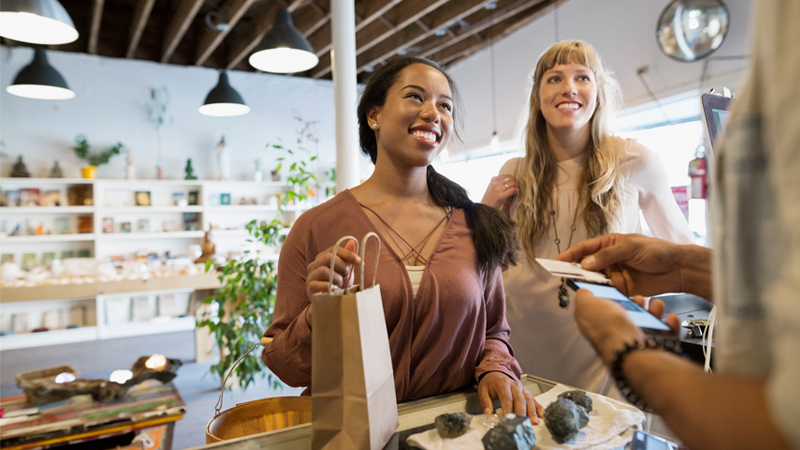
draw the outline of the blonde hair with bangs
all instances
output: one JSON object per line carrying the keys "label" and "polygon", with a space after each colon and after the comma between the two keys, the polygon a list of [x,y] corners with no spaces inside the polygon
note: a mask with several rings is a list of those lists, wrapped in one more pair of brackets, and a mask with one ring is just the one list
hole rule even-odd
{"label": "blonde hair with bangs", "polygon": [[621,92],[612,72],[605,67],[596,51],[588,44],[578,41],[564,41],[554,45],[540,57],[535,70],[529,100],[528,118],[524,131],[525,156],[515,175],[520,191],[516,204],[515,219],[522,249],[530,261],[534,261],[536,243],[543,237],[553,218],[549,214],[552,204],[557,172],[557,162],[547,140],[547,124],[541,110],[541,100],[539,92],[544,74],[556,65],[574,63],[582,64],[593,71],[597,88],[597,106],[590,123],[591,127],[587,161],[581,176],[581,185],[579,215],[582,219],[590,236],[597,236],[607,233],[610,225],[617,220],[616,215],[622,202],[619,169],[620,155],[610,139],[610,121],[621,105]]}

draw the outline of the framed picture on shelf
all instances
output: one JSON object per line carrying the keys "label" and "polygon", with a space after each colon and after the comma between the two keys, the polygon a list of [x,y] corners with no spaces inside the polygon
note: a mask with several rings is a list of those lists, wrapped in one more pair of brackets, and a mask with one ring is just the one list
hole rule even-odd
{"label": "framed picture on shelf", "polygon": [[12,207],[20,206],[20,196],[18,190],[7,190],[3,192],[3,206],[7,206]]}
{"label": "framed picture on shelf", "polygon": [[188,205],[198,205],[199,193],[199,191],[189,191],[187,198],[188,202]]}
{"label": "framed picture on shelf", "polygon": [[131,233],[131,222],[122,222],[120,225],[120,232],[123,233]]}
{"label": "framed picture on shelf", "polygon": [[104,217],[102,220],[102,227],[103,233],[114,233],[115,231],[114,219],[111,217]]}
{"label": "framed picture on shelf", "polygon": [[66,234],[70,232],[69,218],[64,217],[59,217],[54,220],[54,234]]}
{"label": "framed picture on shelf", "polygon": [[186,231],[196,231],[200,229],[200,213],[183,213],[184,229]]}
{"label": "framed picture on shelf", "polygon": [[65,250],[67,251],[62,251],[61,256],[61,258],[62,260],[75,257],[75,252],[71,250]]}
{"label": "framed picture on shelf", "polygon": [[151,206],[151,202],[150,191],[135,191],[135,204],[138,206]]}
{"label": "framed picture on shelf", "polygon": [[77,252],[77,257],[80,258],[91,258],[91,253],[89,249],[79,249]]}
{"label": "framed picture on shelf", "polygon": [[229,193],[221,193],[220,196],[220,204],[223,205],[230,205],[231,203],[231,194]]}
{"label": "framed picture on shelf", "polygon": [[149,233],[150,231],[150,223],[148,218],[143,218],[145,219],[139,219],[137,222],[137,232],[142,233]]}
{"label": "framed picture on shelf", "polygon": [[40,189],[36,188],[28,188],[24,189],[20,189],[19,194],[20,206],[40,206],[41,194]]}
{"label": "framed picture on shelf", "polygon": [[61,192],[57,190],[49,190],[45,191],[41,199],[41,206],[61,206]]}
{"label": "framed picture on shelf", "polygon": [[86,306],[80,305],[71,307],[69,311],[69,319],[67,323],[67,328],[75,328],[85,326],[87,322],[86,317]]}
{"label": "framed picture on shelf", "polygon": [[44,252],[42,256],[42,265],[45,266],[49,266],[53,263],[51,262],[56,259],[56,255],[55,252]]}
{"label": "framed picture on shelf", "polygon": [[61,319],[62,311],[60,310],[46,310],[42,315],[42,322],[41,326],[49,330],[53,330],[62,328],[62,317]]}

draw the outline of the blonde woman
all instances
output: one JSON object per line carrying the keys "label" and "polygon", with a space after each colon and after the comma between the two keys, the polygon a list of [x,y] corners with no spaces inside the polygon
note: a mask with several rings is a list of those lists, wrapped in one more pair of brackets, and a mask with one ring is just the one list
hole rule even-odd
{"label": "blonde woman", "polygon": [[609,393],[612,385],[602,361],[579,332],[573,317],[571,292],[561,279],[551,276],[533,260],[538,257],[553,259],[573,243],[610,232],[631,233],[641,232],[640,209],[655,236],[679,243],[693,243],[692,235],[668,185],[666,172],[653,152],[635,141],[611,136],[608,123],[622,101],[618,84],[592,47],[582,42],[566,41],[554,45],[543,54],[536,66],[529,102],[529,115],[524,134],[526,155],[508,161],[491,181],[482,202],[496,207],[513,219],[523,253],[519,264],[505,271],[504,278],[512,345],[524,372],[603,394]]}

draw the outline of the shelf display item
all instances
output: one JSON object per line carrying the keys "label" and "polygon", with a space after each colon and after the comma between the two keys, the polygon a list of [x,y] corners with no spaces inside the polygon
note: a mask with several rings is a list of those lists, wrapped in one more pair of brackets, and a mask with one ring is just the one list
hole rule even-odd
{"label": "shelf display item", "polygon": [[129,222],[122,222],[120,225],[120,232],[123,233],[131,233],[131,223]]}
{"label": "shelf display item", "polygon": [[158,296],[158,317],[174,317],[178,316],[176,309],[176,303],[174,294],[162,294]]}
{"label": "shelf display item", "polygon": [[11,315],[11,330],[15,333],[23,333],[29,331],[28,322],[28,314],[25,312],[19,312]]}
{"label": "shelf display item", "polygon": [[75,256],[75,252],[71,250],[65,250],[67,251],[62,251],[61,256],[61,260],[63,260],[76,257]]}
{"label": "shelf display item", "polygon": [[135,191],[135,204],[138,206],[151,206],[151,202],[150,191]]}
{"label": "shelf display item", "polygon": [[133,156],[133,152],[130,150],[128,150],[126,158],[126,179],[131,180],[135,180],[135,162]]}
{"label": "shelf display item", "polygon": [[187,198],[188,202],[188,205],[198,205],[199,193],[198,191],[189,191]]}
{"label": "shelf display item", "polygon": [[145,322],[149,321],[152,317],[150,306],[150,296],[136,296],[131,299],[131,320],[135,322]]}
{"label": "shelf display item", "polygon": [[130,321],[131,305],[130,297],[114,297],[110,298],[107,298],[105,302],[106,317],[105,318],[106,324],[126,323]]}
{"label": "shelf display item", "polygon": [[188,158],[187,161],[185,169],[185,180],[197,180],[197,178],[194,173],[194,170],[192,166],[192,162],[191,158]]}
{"label": "shelf display item", "polygon": [[219,180],[224,181],[230,181],[230,150],[226,144],[224,136],[223,135],[216,148],[217,156],[218,160],[219,174]]}
{"label": "shelf display item", "polygon": [[231,203],[231,197],[230,193],[221,193],[220,196],[220,204],[223,205],[230,205]]}
{"label": "shelf display item", "polygon": [[93,205],[92,185],[82,185],[73,185],[67,187],[67,197],[69,205],[78,206],[89,206]]}
{"label": "shelf display item", "polygon": [[93,233],[93,221],[91,216],[79,216],[77,219],[77,225],[78,233],[82,234],[86,234]]}
{"label": "shelf display item", "polygon": [[77,257],[80,258],[91,258],[91,251],[88,249],[79,249],[77,252]]}
{"label": "shelf display item", "polygon": [[200,213],[183,213],[184,229],[186,231],[196,231],[200,229]]}
{"label": "shelf display item", "polygon": [[57,190],[48,190],[44,192],[41,198],[40,205],[43,206],[61,206],[61,192]]}
{"label": "shelf display item", "polygon": [[115,229],[114,218],[110,217],[104,217],[102,220],[102,229],[103,233],[114,233]]}
{"label": "shelf display item", "polygon": [[137,222],[137,232],[142,233],[149,233],[150,231],[150,224],[149,219],[145,218],[143,219],[139,219]]}
{"label": "shelf display item", "polygon": [[37,265],[37,259],[35,253],[24,253],[22,263],[22,268],[28,270],[35,268]]}
{"label": "shelf display item", "polygon": [[4,191],[3,200],[3,205],[1,206],[15,207],[20,205],[20,198],[18,190],[8,190]]}
{"label": "shelf display item", "polygon": [[54,223],[53,234],[65,234],[70,232],[70,228],[69,219],[65,217],[61,217],[54,219]]}
{"label": "shelf display item", "polygon": [[162,228],[163,232],[174,232],[179,231],[177,222],[173,221],[169,220],[171,221],[166,221],[162,222]]}
{"label": "shelf display item", "polygon": [[62,312],[61,310],[47,310],[42,315],[42,328],[45,328],[49,330],[62,329],[62,320],[61,316]]}
{"label": "shelf display item", "polygon": [[6,253],[8,254],[2,254],[2,256],[0,256],[0,264],[11,263],[15,263],[15,254],[11,253]]}
{"label": "shelf display item", "polygon": [[86,318],[86,307],[81,305],[82,306],[74,306],[70,308],[69,313],[69,319],[67,324],[67,328],[74,328],[86,326],[87,321]]}
{"label": "shelf display item", "polygon": [[20,205],[24,207],[29,207],[40,206],[41,193],[39,188],[26,188],[24,189],[20,189],[19,193]]}
{"label": "shelf display item", "polygon": [[48,267],[49,267],[56,258],[56,256],[55,252],[44,252],[42,256],[42,265]]}
{"label": "shelf display item", "polygon": [[193,262],[196,263],[205,263],[206,261],[213,260],[215,252],[215,244],[209,239],[210,231],[205,231],[204,239],[201,245],[202,255]]}
{"label": "shelf display item", "polygon": [[172,195],[174,205],[179,206],[185,206],[188,204],[184,193],[182,192],[174,192]]}
{"label": "shelf display item", "polygon": [[63,178],[63,174],[62,170],[59,165],[58,161],[56,159],[49,175],[49,178]]}
{"label": "shelf display item", "polygon": [[11,177],[31,177],[31,175],[28,171],[22,159],[22,157],[20,154],[17,161],[14,165],[12,170]]}

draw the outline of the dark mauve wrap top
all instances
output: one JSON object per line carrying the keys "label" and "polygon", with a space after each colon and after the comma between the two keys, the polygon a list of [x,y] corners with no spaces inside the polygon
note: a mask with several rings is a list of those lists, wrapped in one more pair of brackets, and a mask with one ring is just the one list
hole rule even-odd
{"label": "dark mauve wrap top", "polygon": [[[398,402],[416,399],[449,392],[467,386],[487,372],[498,371],[518,380],[521,371],[509,342],[509,329],[505,315],[505,303],[501,272],[499,268],[491,275],[488,289],[483,285],[480,266],[465,212],[455,207],[424,272],[416,297],[412,298],[412,285],[402,262],[393,250],[382,244],[377,277],[385,313]],[[308,264],[322,251],[334,245],[339,238],[350,234],[361,241],[368,231],[378,232],[351,192],[347,190],[299,216],[282,247],[278,268],[277,293],[273,322],[263,336],[275,338],[264,348],[262,357],[270,370],[289,386],[311,386],[311,331],[305,320],[305,313],[310,304],[305,285]],[[372,256],[367,252],[366,279],[372,279]]]}

